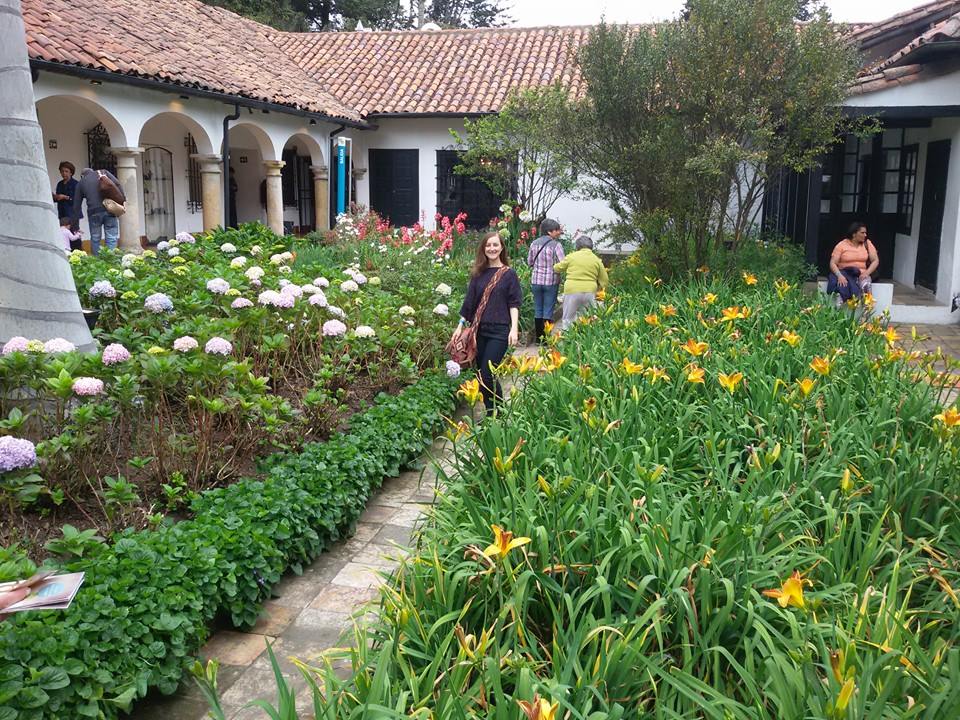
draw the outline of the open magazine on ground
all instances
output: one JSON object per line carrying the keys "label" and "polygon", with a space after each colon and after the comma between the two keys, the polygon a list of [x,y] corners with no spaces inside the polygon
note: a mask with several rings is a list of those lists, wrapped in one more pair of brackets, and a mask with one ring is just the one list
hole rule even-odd
{"label": "open magazine on ground", "polygon": [[32,610],[58,610],[68,608],[84,580],[84,572],[57,575],[48,573],[40,573],[26,580],[16,582],[0,583],[0,592],[10,591],[29,586],[30,592],[25,598],[3,609],[1,613],[11,613]]}

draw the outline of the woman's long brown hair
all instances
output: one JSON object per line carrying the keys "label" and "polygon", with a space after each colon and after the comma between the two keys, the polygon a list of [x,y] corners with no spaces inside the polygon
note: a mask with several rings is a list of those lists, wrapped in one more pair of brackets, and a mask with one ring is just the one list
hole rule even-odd
{"label": "woman's long brown hair", "polygon": [[485,254],[485,246],[490,238],[497,237],[501,244],[500,260],[504,266],[509,266],[509,260],[506,245],[497,232],[491,232],[484,236],[478,246],[475,261],[471,273],[471,277],[476,277],[489,267],[489,262]]}

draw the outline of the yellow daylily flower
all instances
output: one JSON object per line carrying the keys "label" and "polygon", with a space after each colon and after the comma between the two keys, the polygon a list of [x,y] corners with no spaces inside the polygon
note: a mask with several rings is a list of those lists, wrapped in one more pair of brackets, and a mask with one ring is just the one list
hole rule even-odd
{"label": "yellow daylily flower", "polygon": [[736,372],[731,374],[720,373],[718,376],[718,380],[722,386],[731,393],[735,392],[737,385],[745,378],[741,372]]}
{"label": "yellow daylily flower", "polygon": [[756,285],[758,281],[756,276],[754,274],[747,272],[743,272],[742,275],[744,281],[746,285],[751,286]]}
{"label": "yellow daylily flower", "polygon": [[792,347],[796,347],[801,340],[801,336],[795,332],[784,330],[781,335],[780,341],[785,342]]}
{"label": "yellow daylily flower", "polygon": [[774,286],[779,298],[783,299],[784,297],[794,286],[789,283],[781,278],[779,278],[775,281]]}
{"label": "yellow daylily flower", "polygon": [[799,572],[795,570],[789,578],[783,582],[781,588],[765,590],[762,593],[763,596],[776,599],[782,608],[790,606],[805,610],[806,606],[803,593],[803,589],[805,585],[812,586],[812,582],[802,577]]}
{"label": "yellow daylily flower", "polygon": [[960,425],[960,411],[955,407],[953,408],[948,408],[939,414],[935,415],[933,419],[940,422],[947,428],[951,428]]}
{"label": "yellow daylily flower", "polygon": [[644,316],[644,319],[646,323],[652,326],[660,326],[660,321],[659,316],[655,313],[651,313]]}
{"label": "yellow daylily flower", "polygon": [[545,320],[544,323],[544,332],[547,334],[551,334],[555,325],[553,322]]}
{"label": "yellow daylily flower", "polygon": [[695,357],[702,355],[706,352],[709,347],[708,343],[699,341],[689,338],[681,348]]}
{"label": "yellow daylily flower", "polygon": [[848,467],[843,472],[840,483],[841,491],[845,494],[849,494],[853,490],[854,486],[852,479],[852,474],[850,468]]}
{"label": "yellow daylily flower", "polygon": [[506,557],[511,550],[531,542],[531,538],[527,537],[520,537],[514,538],[512,532],[505,530],[498,525],[494,524],[490,526],[494,534],[494,542],[484,550],[482,554],[488,557],[495,556],[501,559]]}
{"label": "yellow daylily flower", "polygon": [[901,339],[901,337],[894,327],[888,327],[883,334],[886,341],[889,345],[893,345],[896,342]]}
{"label": "yellow daylily flower", "polygon": [[665,317],[673,317],[677,315],[677,309],[671,304],[666,305],[660,305],[660,309]]}
{"label": "yellow daylily flower", "polygon": [[714,304],[717,300],[718,296],[711,292],[707,292],[702,299],[702,304],[706,305],[710,305]]}
{"label": "yellow daylily flower", "polygon": [[643,372],[644,369],[642,364],[633,363],[629,358],[624,358],[621,364],[623,371],[628,375],[638,374]]}
{"label": "yellow daylily flower", "polygon": [[523,438],[519,438],[509,456],[504,459],[500,448],[496,447],[493,461],[494,469],[502,476],[509,472],[512,468],[514,461],[521,455],[520,451],[525,441]]}
{"label": "yellow daylily flower", "polygon": [[834,707],[837,714],[844,714],[855,689],[855,683],[853,678],[849,678],[843,685],[839,693]]}
{"label": "yellow daylily flower", "polygon": [[865,293],[861,298],[862,303],[866,309],[871,310],[875,307],[875,299],[872,293]]}
{"label": "yellow daylily flower", "polygon": [[817,356],[810,362],[810,368],[822,376],[825,376],[829,374],[831,370],[831,363],[830,359],[821,356]]}
{"label": "yellow daylily flower", "polygon": [[476,403],[482,396],[478,379],[474,378],[474,379],[466,381],[460,385],[459,389],[457,394],[464,398],[466,402],[472,405]]}
{"label": "yellow daylily flower", "polygon": [[602,302],[606,300],[606,291],[601,288],[595,294],[595,298],[598,302]]}
{"label": "yellow daylily flower", "polygon": [[518,705],[528,720],[554,720],[560,703],[555,703],[551,704],[548,700],[535,694],[532,702],[522,701],[518,700]]}
{"label": "yellow daylily flower", "polygon": [[816,380],[809,378],[804,378],[797,381],[797,385],[804,397],[808,396],[812,390],[816,382]]}
{"label": "yellow daylily flower", "polygon": [[662,369],[657,367],[650,367],[645,372],[646,376],[650,379],[651,383],[656,384],[656,382],[660,380],[669,381],[671,380],[670,376]]}
{"label": "yellow daylily flower", "polygon": [[466,422],[462,420],[457,423],[453,423],[451,420],[447,419],[448,427],[446,435],[452,442],[460,439],[460,438],[469,433],[470,429]]}
{"label": "yellow daylily flower", "polygon": [[687,375],[687,382],[694,384],[705,384],[705,373],[704,369],[693,364],[689,369]]}

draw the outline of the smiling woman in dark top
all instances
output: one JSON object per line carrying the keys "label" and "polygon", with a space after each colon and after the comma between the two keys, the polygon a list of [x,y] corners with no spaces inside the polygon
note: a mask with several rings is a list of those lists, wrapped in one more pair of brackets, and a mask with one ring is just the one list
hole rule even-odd
{"label": "smiling woman in dark top", "polygon": [[476,359],[484,403],[488,413],[492,413],[494,406],[502,400],[502,388],[490,369],[501,362],[509,346],[515,346],[518,341],[519,310],[522,302],[522,292],[518,276],[509,264],[506,248],[496,232],[485,236],[479,245],[466,296],[460,310],[460,320],[452,338],[457,338],[462,332],[465,325],[473,322],[484,291],[500,268],[508,267],[492,291],[476,332],[477,350]]}

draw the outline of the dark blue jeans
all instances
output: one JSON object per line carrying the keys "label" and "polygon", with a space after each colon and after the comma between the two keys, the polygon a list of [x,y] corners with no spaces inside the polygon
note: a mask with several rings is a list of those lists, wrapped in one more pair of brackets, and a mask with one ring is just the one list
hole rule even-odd
{"label": "dark blue jeans", "polygon": [[486,410],[488,414],[492,413],[495,405],[502,402],[502,387],[492,373],[491,366],[496,366],[500,364],[505,356],[508,345],[509,324],[487,323],[480,322],[477,333],[477,353],[476,358],[481,390]]}
{"label": "dark blue jeans", "polygon": [[544,319],[552,321],[557,298],[559,285],[537,285],[535,284],[531,286],[534,303],[535,319]]}

